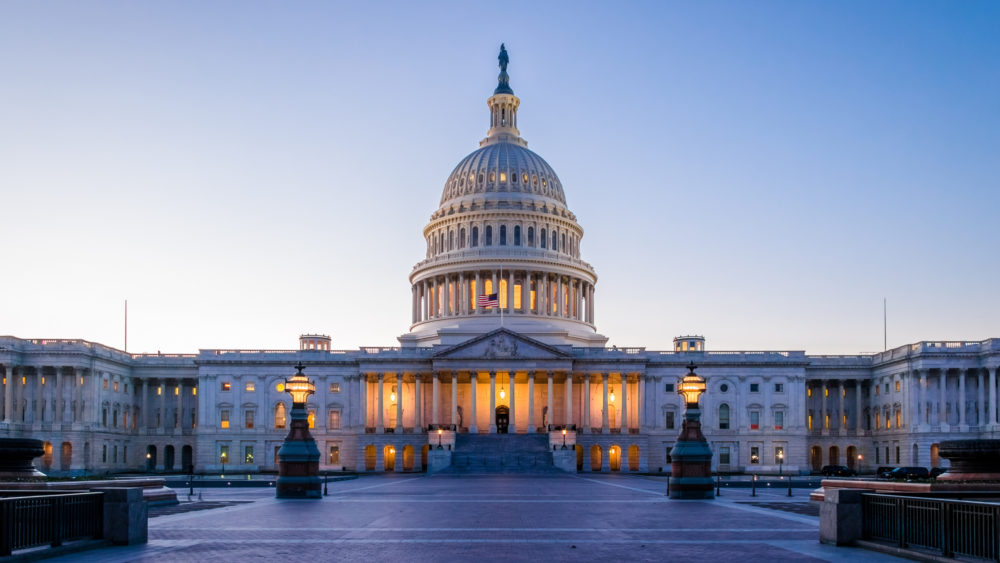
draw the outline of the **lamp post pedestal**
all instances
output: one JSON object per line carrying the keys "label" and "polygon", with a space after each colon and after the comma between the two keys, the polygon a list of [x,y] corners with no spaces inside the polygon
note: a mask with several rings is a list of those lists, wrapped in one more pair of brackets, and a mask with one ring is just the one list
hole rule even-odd
{"label": "lamp post pedestal", "polygon": [[711,466],[712,452],[701,430],[700,413],[697,403],[688,403],[680,434],[674,447],[671,451],[672,466],[669,481],[669,497],[673,499],[711,499],[715,497],[714,492],[715,485],[712,478]]}
{"label": "lamp post pedestal", "polygon": [[279,474],[276,485],[276,498],[321,498],[322,482],[319,476],[319,466],[320,452],[313,437],[309,431],[308,418],[304,403],[294,403],[290,414],[291,418],[290,430],[279,451]]}

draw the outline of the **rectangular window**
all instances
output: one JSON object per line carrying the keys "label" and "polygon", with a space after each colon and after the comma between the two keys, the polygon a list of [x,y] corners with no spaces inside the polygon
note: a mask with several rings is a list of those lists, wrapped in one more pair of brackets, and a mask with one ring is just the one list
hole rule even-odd
{"label": "rectangular window", "polygon": [[118,392],[119,390],[119,382],[117,381],[115,381],[113,385],[113,390],[114,392]]}
{"label": "rectangular window", "polygon": [[231,383],[229,382],[222,382],[221,385],[221,391],[226,392],[231,390]]}
{"label": "rectangular window", "polygon": [[222,410],[220,418],[220,426],[224,429],[228,429],[230,420],[229,421],[230,410]]}
{"label": "rectangular window", "polygon": [[328,464],[330,465],[339,464],[339,446],[329,446],[329,460]]}
{"label": "rectangular window", "polygon": [[885,457],[886,463],[889,463],[890,457],[889,447],[887,445],[885,448]]}
{"label": "rectangular window", "polygon": [[514,309],[521,310],[522,306],[521,294],[522,284],[515,284],[514,289]]}
{"label": "rectangular window", "polygon": [[220,445],[220,463],[229,463],[229,445]]}
{"label": "rectangular window", "polygon": [[759,411],[750,411],[750,425],[751,430],[759,430],[759,421],[760,415]]}
{"label": "rectangular window", "polygon": [[729,429],[730,425],[729,409],[727,405],[722,405],[718,411],[719,421],[719,429]]}
{"label": "rectangular window", "polygon": [[470,310],[476,310],[477,302],[476,281],[473,279],[469,280],[470,288],[469,294],[470,302]]}
{"label": "rectangular window", "polygon": [[814,415],[810,414],[808,416],[808,429],[811,430],[813,429],[813,416]]}
{"label": "rectangular window", "polygon": [[107,426],[107,416],[108,412],[107,409],[102,409],[102,426]]}
{"label": "rectangular window", "polygon": [[340,429],[341,421],[341,412],[336,410],[330,412],[329,421],[329,429]]}
{"label": "rectangular window", "polygon": [[901,388],[901,384],[900,381],[896,381],[895,384],[895,391],[899,392]]}
{"label": "rectangular window", "polygon": [[673,446],[673,444],[667,444],[666,446],[665,459],[667,464],[671,464],[672,462],[672,458],[671,454]]}
{"label": "rectangular window", "polygon": [[778,393],[782,393],[783,391],[783,384],[781,383],[776,383],[775,386],[775,392]]}
{"label": "rectangular window", "polygon": [[507,280],[501,279],[499,283],[499,294],[499,307],[505,309],[507,308]]}
{"label": "rectangular window", "polygon": [[825,417],[824,424],[825,424],[824,428],[827,429],[831,428],[830,427],[830,416],[828,413]]}
{"label": "rectangular window", "polygon": [[759,384],[757,383],[751,383],[750,386],[750,392],[755,393],[759,392]]}
{"label": "rectangular window", "polygon": [[672,383],[667,383],[665,386],[665,391],[669,393],[675,392],[674,391],[674,384]]}
{"label": "rectangular window", "polygon": [[253,446],[247,445],[244,449],[244,464],[253,464],[254,459],[253,452]]}
{"label": "rectangular window", "polygon": [[316,428],[315,427],[315,410],[309,410],[308,413],[308,424],[310,429]]}
{"label": "rectangular window", "polygon": [[537,309],[536,298],[536,292],[533,288],[530,292],[530,308],[531,310],[535,310]]}
{"label": "rectangular window", "polygon": [[332,393],[339,393],[341,392],[341,388],[340,383],[331,383],[329,392]]}
{"label": "rectangular window", "polygon": [[829,388],[825,388],[827,389],[824,389],[824,396],[829,397]]}
{"label": "rectangular window", "polygon": [[156,392],[158,396],[162,394],[162,387],[157,386],[159,387],[156,388]]}
{"label": "rectangular window", "polygon": [[179,396],[180,394],[180,386],[176,386],[178,387],[175,387],[175,396]]}
{"label": "rectangular window", "polygon": [[812,396],[812,392],[811,388],[809,389],[807,389],[807,396],[810,397]]}
{"label": "rectangular window", "polygon": [[775,449],[774,462],[777,466],[783,464],[784,458],[783,447],[777,446]]}
{"label": "rectangular window", "polygon": [[875,394],[877,397],[880,394],[878,386],[874,386]]}
{"label": "rectangular window", "polygon": [[666,411],[666,429],[671,430],[675,429],[674,412],[670,411]]}
{"label": "rectangular window", "polygon": [[875,459],[876,464],[877,464],[881,463],[880,458],[880,451],[878,447],[875,447],[876,461]]}
{"label": "rectangular window", "polygon": [[248,409],[245,413],[245,428],[251,429],[254,428],[254,411]]}
{"label": "rectangular window", "polygon": [[124,393],[127,394],[128,394],[128,383],[125,383],[124,386]]}
{"label": "rectangular window", "polygon": [[885,393],[888,394],[889,392],[889,383],[887,382],[883,385],[885,385]]}
{"label": "rectangular window", "polygon": [[254,392],[255,390],[255,383],[253,382],[246,382],[245,385],[245,391],[248,392]]}
{"label": "rectangular window", "polygon": [[774,426],[775,430],[783,430],[783,411],[776,411],[774,414]]}
{"label": "rectangular window", "polygon": [[103,381],[103,389],[108,389],[108,381],[109,380],[105,379]]}
{"label": "rectangular window", "polygon": [[901,461],[901,454],[900,447],[896,445],[895,450],[896,462],[898,465]]}
{"label": "rectangular window", "polygon": [[192,395],[197,395],[197,387],[192,387]]}
{"label": "rectangular window", "polygon": [[113,458],[112,458],[114,463],[118,463],[118,445],[114,445],[113,448]]}
{"label": "rectangular window", "polygon": [[750,447],[750,463],[755,465],[760,463],[759,454],[759,447]]}
{"label": "rectangular window", "polygon": [[102,463],[106,463],[107,461],[107,446],[106,444],[102,446]]}
{"label": "rectangular window", "polygon": [[719,462],[720,465],[730,465],[730,447],[720,447],[720,451]]}

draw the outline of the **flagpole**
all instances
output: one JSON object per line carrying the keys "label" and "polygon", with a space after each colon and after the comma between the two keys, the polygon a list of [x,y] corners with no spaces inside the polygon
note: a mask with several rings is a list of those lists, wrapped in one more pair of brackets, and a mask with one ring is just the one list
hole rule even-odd
{"label": "flagpole", "polygon": [[[500,267],[500,278],[497,289],[498,295],[498,307],[500,303],[500,291],[499,287],[503,280],[503,275],[502,262],[501,260]],[[500,307],[501,325],[501,329],[503,326],[503,307]]]}

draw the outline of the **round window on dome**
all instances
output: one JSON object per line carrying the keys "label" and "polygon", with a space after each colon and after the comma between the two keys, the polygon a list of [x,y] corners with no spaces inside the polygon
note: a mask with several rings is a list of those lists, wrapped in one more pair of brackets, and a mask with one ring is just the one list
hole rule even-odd
{"label": "round window on dome", "polygon": [[505,172],[501,172],[500,175],[500,180],[502,183],[506,182],[506,174]]}
{"label": "round window on dome", "polygon": [[489,175],[489,180],[491,183],[495,182],[495,173],[493,172],[492,171]]}
{"label": "round window on dome", "polygon": [[485,174],[481,173],[479,175],[479,183],[483,183],[484,181],[484,175]]}

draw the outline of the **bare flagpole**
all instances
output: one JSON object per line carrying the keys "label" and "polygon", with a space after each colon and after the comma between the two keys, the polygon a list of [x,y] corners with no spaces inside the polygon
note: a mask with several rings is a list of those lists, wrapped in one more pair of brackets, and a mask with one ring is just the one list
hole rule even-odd
{"label": "bare flagpole", "polygon": [[884,351],[887,351],[887,309],[886,298],[884,298]]}
{"label": "bare flagpole", "polygon": [[125,342],[124,351],[127,352],[127,300],[125,300],[125,326],[124,324],[125,332],[124,336],[125,338]]}

